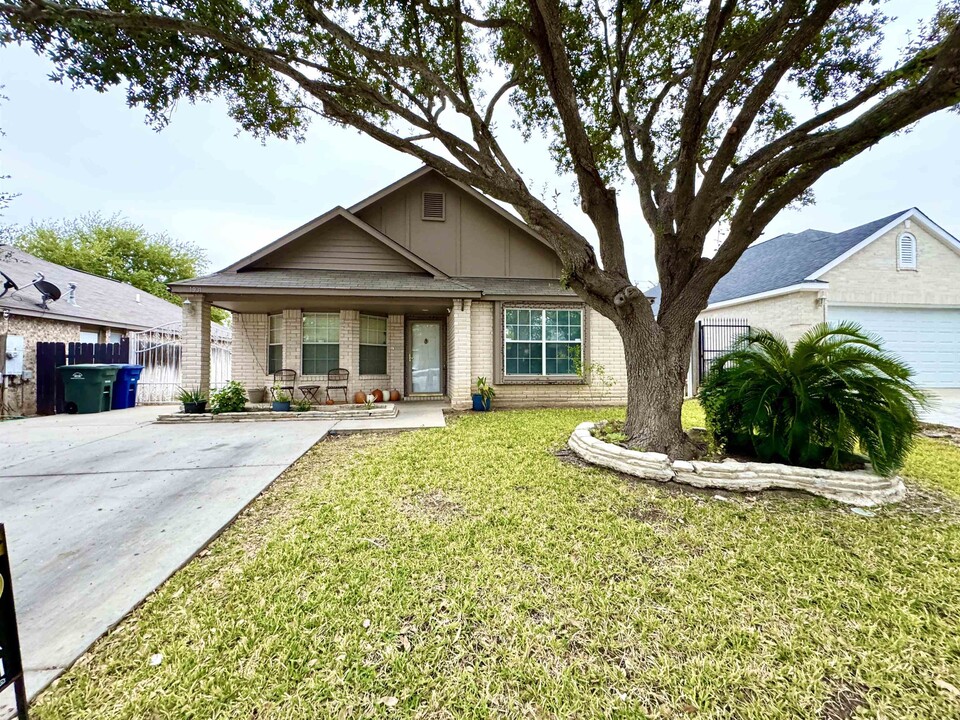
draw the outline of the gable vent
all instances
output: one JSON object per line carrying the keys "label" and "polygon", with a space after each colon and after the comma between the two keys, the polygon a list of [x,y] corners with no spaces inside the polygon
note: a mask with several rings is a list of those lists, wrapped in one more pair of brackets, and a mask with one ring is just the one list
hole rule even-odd
{"label": "gable vent", "polygon": [[897,244],[898,260],[898,269],[905,270],[915,270],[917,267],[917,242],[915,236],[909,233],[904,233],[899,236]]}
{"label": "gable vent", "polygon": [[441,221],[445,220],[445,194],[441,192],[424,192],[422,195],[422,219],[427,220]]}

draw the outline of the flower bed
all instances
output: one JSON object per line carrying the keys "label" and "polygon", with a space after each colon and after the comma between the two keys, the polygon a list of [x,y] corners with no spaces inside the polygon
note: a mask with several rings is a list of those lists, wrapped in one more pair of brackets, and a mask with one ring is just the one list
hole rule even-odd
{"label": "flower bed", "polygon": [[767,489],[783,489],[800,490],[848,504],[866,507],[899,501],[904,498],[905,488],[900,476],[882,477],[867,471],[840,471],[790,466],[781,464],[727,460],[716,462],[672,460],[665,454],[632,450],[597,439],[591,433],[595,423],[586,422],[578,425],[571,435],[568,444],[572,451],[587,462],[641,478],[684,483],[696,487],[743,491],[757,491]]}

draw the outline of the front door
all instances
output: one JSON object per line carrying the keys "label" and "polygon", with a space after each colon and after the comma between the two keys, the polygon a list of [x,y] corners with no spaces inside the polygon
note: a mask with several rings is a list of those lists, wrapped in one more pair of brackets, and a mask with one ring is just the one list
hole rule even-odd
{"label": "front door", "polygon": [[443,346],[442,320],[409,320],[408,325],[408,381],[409,395],[438,395],[443,393]]}

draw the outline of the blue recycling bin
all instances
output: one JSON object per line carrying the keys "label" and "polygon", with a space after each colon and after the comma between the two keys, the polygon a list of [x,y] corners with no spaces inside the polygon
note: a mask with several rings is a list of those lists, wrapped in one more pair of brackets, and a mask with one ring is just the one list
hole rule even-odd
{"label": "blue recycling bin", "polygon": [[135,407],[136,403],[138,382],[143,369],[143,365],[127,364],[117,364],[118,371],[114,385],[111,409],[123,409]]}

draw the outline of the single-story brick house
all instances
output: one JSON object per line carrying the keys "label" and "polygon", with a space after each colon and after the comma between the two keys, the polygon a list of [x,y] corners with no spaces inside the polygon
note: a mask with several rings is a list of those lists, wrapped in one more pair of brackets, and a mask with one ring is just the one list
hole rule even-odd
{"label": "single-story brick house", "polygon": [[[623,346],[614,325],[560,285],[561,263],[554,251],[527,225],[487,197],[428,168],[421,168],[351,207],[334,208],[221,271],[169,286],[191,303],[185,307],[184,384],[209,386],[209,312],[212,305],[232,311],[234,335],[232,377],[250,388],[270,387],[275,370],[294,369],[298,385],[326,383],[326,372],[339,367],[349,370],[349,397],[357,391],[397,390],[407,398],[447,398],[456,408],[468,405],[477,376],[484,376],[496,386],[498,406],[551,405],[623,402],[626,392]],[[592,382],[576,370],[592,363],[602,364],[613,385]]]}
{"label": "single-story brick house", "polygon": [[708,306],[700,319],[744,318],[749,325],[778,332],[792,343],[817,322],[854,321],[883,339],[888,350],[900,356],[916,371],[918,384],[928,388],[960,388],[960,241],[914,207],[841,232],[812,230],[782,235],[753,244],[714,289]]}
{"label": "single-story brick house", "polygon": [[[0,244],[0,270],[22,289],[15,291],[11,288],[0,299],[0,336],[10,335],[24,338],[23,375],[4,377],[4,411],[8,414],[33,415],[36,411],[36,343],[41,342],[61,342],[114,343],[136,332],[181,321],[181,308],[173,303],[124,283],[80,271],[44,260],[13,246]],[[34,287],[26,287],[35,279],[37,272],[63,292],[60,299],[48,302],[46,310],[40,306],[41,296]],[[0,276],[0,291],[5,282]]]}

